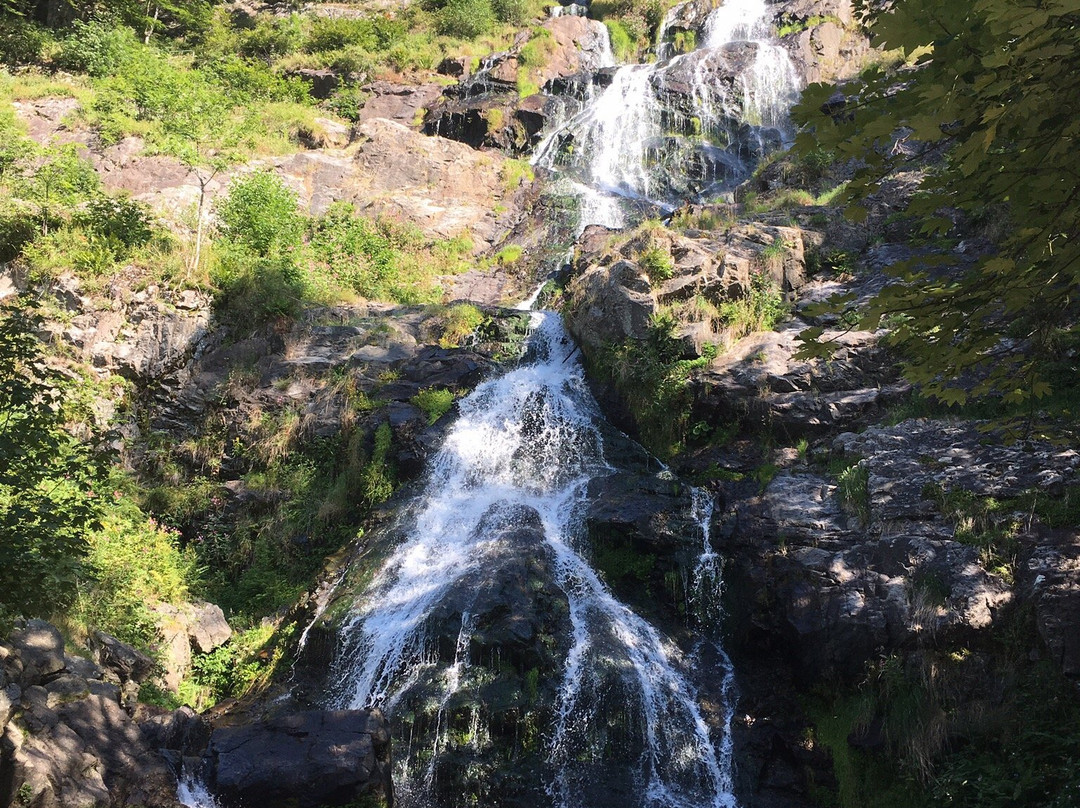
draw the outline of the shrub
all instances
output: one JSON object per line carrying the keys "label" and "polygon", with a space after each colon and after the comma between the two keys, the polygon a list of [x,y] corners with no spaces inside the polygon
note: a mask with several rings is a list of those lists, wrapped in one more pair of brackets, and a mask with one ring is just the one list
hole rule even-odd
{"label": "shrub", "polygon": [[532,9],[529,0],[492,0],[492,8],[497,19],[501,22],[516,25],[520,25],[526,22],[532,15]]}
{"label": "shrub", "polygon": [[651,282],[655,283],[670,279],[673,273],[674,263],[668,251],[657,245],[653,245],[639,256],[639,263],[648,276]]}
{"label": "shrub", "polygon": [[38,232],[38,224],[28,212],[10,209],[0,212],[0,262],[12,261],[22,253],[24,247],[33,241]]}
{"label": "shrub", "polygon": [[369,98],[369,94],[355,84],[339,86],[330,98],[325,102],[325,106],[336,115],[346,120],[354,121],[358,119],[360,111]]}
{"label": "shrub", "polygon": [[112,197],[101,195],[90,200],[77,219],[88,232],[127,248],[142,246],[150,240],[152,233],[149,211],[145,205],[126,197]]}
{"label": "shrub", "polygon": [[249,328],[280,317],[290,317],[298,314],[306,290],[303,275],[291,258],[284,256],[260,258],[243,249],[221,249],[218,262],[211,273],[211,278],[219,290],[215,303],[222,320],[240,328]]}
{"label": "shrub", "polygon": [[39,323],[10,302],[0,310],[0,409],[5,415],[0,421],[0,550],[0,620],[17,614],[46,616],[70,603],[75,596],[87,548],[86,533],[96,527],[101,514],[101,489],[106,479],[104,458],[72,435],[67,419],[69,381],[61,372],[46,365],[40,343],[33,332]]}
{"label": "shrub", "polygon": [[269,64],[274,58],[284,56],[299,49],[303,43],[303,33],[299,16],[294,14],[284,18],[276,18],[271,15],[260,16],[254,28],[245,34],[240,45],[241,55],[263,59]]}
{"label": "shrub", "polygon": [[46,29],[19,19],[7,19],[0,23],[0,62],[14,66],[40,63],[44,49],[51,43],[52,38]]}
{"label": "shrub", "polygon": [[153,519],[145,517],[132,501],[117,491],[103,518],[101,529],[90,535],[87,567],[94,582],[80,594],[75,613],[85,624],[103,629],[124,641],[147,649],[157,641],[156,622],[147,607],[156,603],[181,601],[187,597],[189,588],[196,580],[196,564],[193,552],[179,550],[178,534],[157,524]]}
{"label": "shrub", "polygon": [[299,247],[305,222],[299,211],[295,194],[275,175],[265,171],[256,171],[239,178],[233,182],[226,197],[217,206],[219,226],[223,235],[235,244],[242,244],[259,256],[266,257],[285,254]]}
{"label": "shrub", "polygon": [[481,311],[471,304],[458,304],[449,308],[441,317],[442,325],[442,334],[438,342],[443,348],[458,347],[464,339],[474,333],[479,326],[484,322],[485,316]]}
{"label": "shrub", "polygon": [[496,19],[490,0],[449,0],[438,12],[436,25],[437,31],[441,34],[466,39],[473,39],[489,32],[493,29]]}
{"label": "shrub", "polygon": [[82,21],[76,19],[72,24],[72,30],[61,42],[61,48],[55,59],[56,64],[61,68],[74,72],[84,72],[96,77],[102,77],[119,73],[124,64],[139,46],[131,29],[115,23],[101,20]]}

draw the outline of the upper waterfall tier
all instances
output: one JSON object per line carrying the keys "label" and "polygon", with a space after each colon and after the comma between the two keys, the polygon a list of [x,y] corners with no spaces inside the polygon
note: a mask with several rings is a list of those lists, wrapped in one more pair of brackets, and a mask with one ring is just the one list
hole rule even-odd
{"label": "upper waterfall tier", "polygon": [[[790,133],[786,114],[797,97],[800,81],[786,50],[772,39],[772,23],[765,0],[731,0],[709,14],[703,26],[702,46],[694,51],[644,65],[628,65],[598,76],[579,111],[548,134],[535,153],[534,163],[559,171],[607,200],[604,205],[591,198],[581,224],[622,225],[623,199],[664,206],[729,191],[748,177],[761,156],[784,145]],[[658,56],[668,56],[663,28]],[[674,18],[669,12],[665,26]]]}

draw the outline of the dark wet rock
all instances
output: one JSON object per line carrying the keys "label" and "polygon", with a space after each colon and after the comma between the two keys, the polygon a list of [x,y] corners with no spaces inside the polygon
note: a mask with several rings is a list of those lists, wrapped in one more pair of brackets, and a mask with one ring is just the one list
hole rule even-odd
{"label": "dark wet rock", "polygon": [[619,597],[645,613],[656,612],[661,606],[669,620],[686,613],[688,593],[683,588],[704,548],[702,529],[691,518],[692,503],[689,488],[669,473],[647,474],[632,472],[620,472],[591,480],[588,490],[589,502],[585,518],[594,563]]}
{"label": "dark wet rock", "polygon": [[658,56],[660,60],[670,58],[678,53],[686,52],[686,47],[678,48],[675,41],[681,36],[693,35],[689,42],[699,44],[703,41],[705,22],[716,6],[715,0],[688,0],[671,7],[665,15],[665,40],[658,44]]}
{"label": "dark wet rock", "polygon": [[307,82],[311,96],[317,99],[328,99],[341,84],[341,78],[334,70],[326,69],[301,68],[289,74]]}
{"label": "dark wet rock", "polygon": [[379,800],[378,804],[391,805],[393,793],[390,778],[390,731],[388,721],[377,711],[340,710],[336,711],[310,711],[273,718],[244,726],[219,728],[213,732],[204,762],[207,781],[216,794],[226,800],[273,808],[286,805],[310,808],[353,804],[362,799]]}
{"label": "dark wet rock", "polygon": [[[584,17],[563,16],[546,20],[538,40],[543,46],[531,46],[542,62],[523,64],[520,58],[521,49],[527,46],[528,37],[520,37],[511,48],[488,58],[482,67],[458,85],[447,88],[441,101],[432,105],[424,122],[424,132],[464,142],[474,147],[490,147],[521,154],[529,152],[538,142],[541,133],[564,108],[553,95],[567,92],[576,82],[588,82],[587,75],[603,64],[606,35],[602,23]],[[518,78],[521,74],[547,94],[535,93],[523,99],[519,97]]]}
{"label": "dark wet rock", "polygon": [[187,757],[200,756],[207,747],[212,729],[208,721],[188,707],[183,707],[177,710],[165,712],[143,718],[139,724],[147,744],[150,748],[175,751]]}

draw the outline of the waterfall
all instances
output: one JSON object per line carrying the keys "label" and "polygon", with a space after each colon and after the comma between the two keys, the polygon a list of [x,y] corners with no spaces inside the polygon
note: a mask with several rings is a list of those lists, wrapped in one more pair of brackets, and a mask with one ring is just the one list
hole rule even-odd
{"label": "waterfall", "polygon": [[559,123],[542,142],[534,156],[533,163],[573,177],[577,184],[592,190],[583,196],[581,228],[594,223],[618,227],[626,225],[625,209],[627,201],[667,209],[689,197],[705,198],[728,191],[747,178],[761,155],[790,142],[787,112],[797,97],[800,81],[785,48],[773,41],[771,20],[766,0],[728,0],[707,16],[700,49],[676,56],[665,40],[678,8],[669,11],[661,25],[656,63],[619,67],[606,88],[588,97],[578,113]]}
{"label": "waterfall", "polygon": [[[552,806],[571,808],[592,804],[582,800],[598,767],[597,727],[603,727],[614,703],[623,711],[632,757],[601,762],[636,789],[637,805],[669,808],[732,807],[730,744],[714,739],[697,700],[690,659],[672,641],[614,597],[587,559],[581,520],[589,480],[613,472],[605,458],[598,410],[586,387],[582,369],[557,314],[533,313],[532,360],[479,386],[460,402],[460,414],[434,459],[424,487],[402,529],[405,539],[391,554],[358,601],[342,632],[342,651],[331,677],[333,706],[361,708],[378,705],[392,712],[418,690],[436,707],[435,754],[445,745],[447,706],[457,691],[469,686],[470,642],[476,627],[473,615],[463,608],[452,662],[440,672],[431,626],[450,594],[473,589],[501,552],[521,552],[503,526],[535,522],[544,537],[540,551],[550,559],[555,581],[568,604],[570,637],[553,710],[555,718],[547,749],[546,789]],[[403,805],[429,804],[433,754],[421,770],[407,762],[398,773],[397,790]]]}

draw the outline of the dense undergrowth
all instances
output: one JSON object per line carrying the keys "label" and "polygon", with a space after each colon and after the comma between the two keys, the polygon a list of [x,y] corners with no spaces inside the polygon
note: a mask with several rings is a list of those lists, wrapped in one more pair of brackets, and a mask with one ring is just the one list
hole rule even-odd
{"label": "dense undergrowth", "polygon": [[[44,319],[65,327],[73,314],[51,291],[74,276],[78,294],[105,308],[118,287],[126,300],[141,290],[203,290],[236,337],[297,316],[307,307],[366,299],[431,304],[443,298],[438,278],[462,270],[473,247],[467,238],[434,240],[400,221],[364,217],[347,204],[336,204],[317,218],[301,212],[294,194],[273,174],[258,170],[238,173],[211,207],[205,186],[243,162],[323,143],[326,126],[350,121],[366,98],[357,86],[376,77],[399,78],[399,71],[431,73],[443,56],[487,53],[507,44],[516,26],[540,11],[532,4],[503,0],[497,3],[433,3],[353,19],[264,13],[246,18],[209,3],[160,4],[160,19],[139,17],[140,4],[72,4],[73,21],[51,29],[34,21],[34,4],[0,4],[0,256],[28,292],[8,301],[0,321],[0,372],[5,374],[0,470],[0,626],[18,615],[51,617],[76,641],[98,628],[152,653],[158,643],[156,605],[204,597],[223,606],[238,632],[230,643],[205,658],[197,656],[178,697],[196,705],[241,692],[268,675],[285,642],[273,633],[280,615],[305,590],[328,556],[357,534],[369,509],[389,497],[397,483],[389,428],[346,372],[328,382],[346,402],[346,426],[333,438],[313,439],[293,408],[247,409],[240,423],[228,415],[229,391],[254,383],[240,368],[191,438],[150,430],[145,392],[128,380],[96,374],[62,339],[38,341]],[[173,157],[194,172],[202,189],[198,203],[164,218],[138,201],[106,191],[82,141],[33,139],[13,111],[16,101],[58,104],[69,130],[89,133],[101,147],[137,135],[146,154]],[[455,345],[480,323],[472,307],[451,307],[437,318],[443,345]],[[296,71],[330,67],[341,77],[337,92],[319,102]],[[450,407],[454,394],[432,389],[415,402],[433,421]],[[143,696],[170,705],[178,698],[150,684]],[[140,435],[121,441],[115,427],[135,419]],[[223,488],[230,481],[241,486],[243,504]],[[101,415],[98,401],[112,401],[114,416]],[[475,26],[480,4],[492,12]]]}

